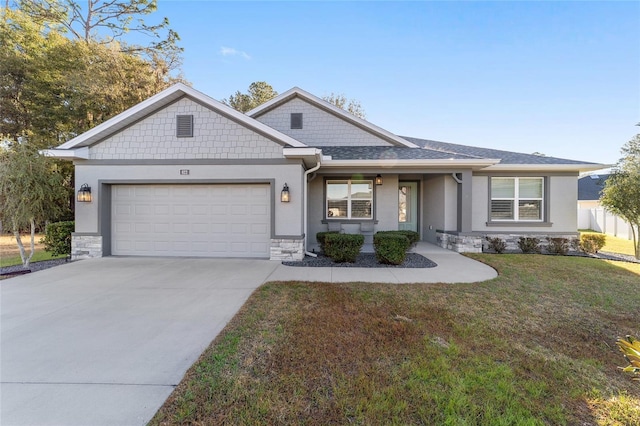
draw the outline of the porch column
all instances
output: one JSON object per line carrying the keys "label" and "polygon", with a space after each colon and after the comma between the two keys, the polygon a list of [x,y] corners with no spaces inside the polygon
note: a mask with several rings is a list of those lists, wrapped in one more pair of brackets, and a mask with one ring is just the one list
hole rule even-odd
{"label": "porch column", "polygon": [[458,185],[458,213],[457,217],[458,221],[457,226],[457,231],[461,233],[468,233],[472,231],[472,170],[467,170],[457,174],[462,176],[462,183]]}

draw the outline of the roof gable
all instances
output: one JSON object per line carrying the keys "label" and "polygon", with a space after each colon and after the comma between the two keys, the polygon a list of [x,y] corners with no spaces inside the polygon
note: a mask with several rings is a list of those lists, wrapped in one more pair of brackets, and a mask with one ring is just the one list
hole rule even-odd
{"label": "roof gable", "polygon": [[300,147],[305,147],[306,145],[241,113],[182,83],[178,83],[115,116],[84,133],[58,146],[55,150],[70,150],[90,146],[112,136],[139,121],[183,98],[187,97],[213,111],[283,146]]}
{"label": "roof gable", "polygon": [[268,113],[294,100],[301,100],[343,121],[348,124],[364,131],[384,141],[393,146],[407,147],[414,148],[418,146],[409,141],[356,116],[340,108],[297,87],[295,87],[246,113],[248,116],[258,119]]}

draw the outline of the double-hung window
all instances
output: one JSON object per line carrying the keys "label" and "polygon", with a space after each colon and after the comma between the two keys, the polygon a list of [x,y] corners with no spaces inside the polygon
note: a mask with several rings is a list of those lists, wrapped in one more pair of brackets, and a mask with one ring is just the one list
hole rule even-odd
{"label": "double-hung window", "polygon": [[345,179],[341,180],[326,180],[326,213],[327,219],[372,219],[373,191],[373,180],[358,180]]}
{"label": "double-hung window", "polygon": [[490,221],[543,221],[544,203],[544,178],[540,177],[491,177]]}

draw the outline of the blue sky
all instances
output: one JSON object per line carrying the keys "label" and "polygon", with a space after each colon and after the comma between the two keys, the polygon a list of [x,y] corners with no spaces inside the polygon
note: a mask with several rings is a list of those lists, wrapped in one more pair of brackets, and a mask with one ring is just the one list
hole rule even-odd
{"label": "blue sky", "polygon": [[640,2],[519,2],[433,2],[425,1],[391,2],[339,1],[275,2],[169,1],[159,0],[158,12],[147,19],[168,16],[172,28],[180,34],[184,51],[184,76],[197,89],[216,99],[225,98],[239,90],[244,92],[253,81],[266,81],[281,93],[296,85],[318,96],[340,93],[360,101],[369,121],[399,135],[529,153],[540,152],[550,156],[613,164],[620,156],[620,147],[640,131],[635,125],[640,121]]}

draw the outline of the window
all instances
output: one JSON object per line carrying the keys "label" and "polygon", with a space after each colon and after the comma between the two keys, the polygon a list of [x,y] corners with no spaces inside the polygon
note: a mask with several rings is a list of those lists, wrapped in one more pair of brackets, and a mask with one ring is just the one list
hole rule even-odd
{"label": "window", "polygon": [[354,180],[347,179],[343,180],[328,180],[326,183],[326,212],[327,218],[332,219],[338,218],[345,219],[372,219],[373,191],[373,180]]}
{"label": "window", "polygon": [[193,137],[193,115],[176,115],[176,137],[180,138],[183,137]]}
{"label": "window", "polygon": [[544,187],[544,178],[538,177],[529,178],[517,177],[491,177],[491,202],[490,211],[491,221],[543,221]]}
{"label": "window", "polygon": [[303,127],[303,114],[301,113],[291,113],[291,129],[302,129]]}

